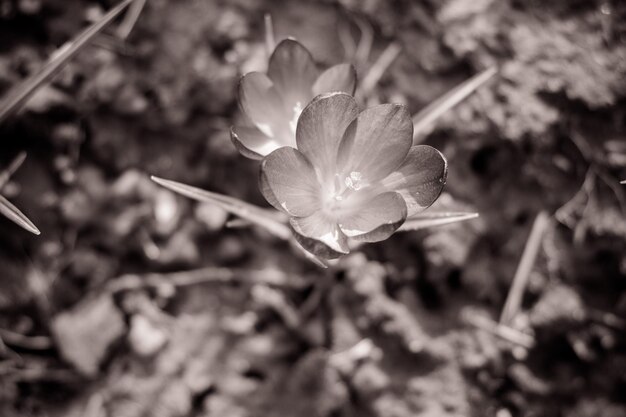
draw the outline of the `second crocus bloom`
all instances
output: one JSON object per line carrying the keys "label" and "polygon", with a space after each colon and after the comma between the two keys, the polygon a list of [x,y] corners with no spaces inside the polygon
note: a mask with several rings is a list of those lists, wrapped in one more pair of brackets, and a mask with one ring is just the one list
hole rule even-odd
{"label": "second crocus bloom", "polygon": [[267,75],[259,72],[251,72],[242,77],[239,87],[239,104],[243,112],[254,126],[234,126],[230,132],[234,144],[243,155],[255,159],[260,159],[278,148],[286,146],[296,147],[296,126],[301,113],[313,98],[320,94],[332,92],[342,92],[354,95],[356,84],[356,73],[354,67],[349,64],[336,65],[320,73],[309,51],[295,40],[287,39],[279,43],[269,60]]}
{"label": "second crocus bloom", "polygon": [[275,149],[263,161],[261,168],[261,191],[268,202],[290,216],[290,223],[297,239],[305,249],[323,258],[331,259],[349,253],[348,238],[369,242],[385,240],[410,216],[430,206],[439,196],[444,186],[447,172],[447,162],[438,150],[426,145],[412,146],[413,127],[410,116],[404,106],[391,104],[380,105],[359,112],[355,99],[346,93],[332,93],[317,97],[303,110],[297,123],[295,143]]}

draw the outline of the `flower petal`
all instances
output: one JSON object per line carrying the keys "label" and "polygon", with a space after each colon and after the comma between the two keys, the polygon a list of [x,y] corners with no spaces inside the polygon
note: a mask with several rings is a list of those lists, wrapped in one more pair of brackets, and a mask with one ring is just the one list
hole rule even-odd
{"label": "flower petal", "polygon": [[409,217],[425,209],[434,203],[442,191],[446,181],[447,173],[447,162],[444,156],[435,148],[425,145],[418,145],[411,148],[405,160],[401,166],[381,182],[387,189],[399,192],[406,201]]}
{"label": "flower petal", "polygon": [[312,87],[319,74],[314,61],[309,51],[300,43],[292,39],[285,39],[278,44],[271,56],[269,60],[268,71],[268,76],[273,82],[283,99],[287,112],[299,106],[300,110],[313,98]]}
{"label": "flower petal", "polygon": [[290,223],[295,232],[294,235],[297,241],[308,251],[320,257],[327,259],[334,259],[349,253],[346,236],[342,232],[334,220],[326,216],[322,211],[317,211],[310,215],[311,216],[290,219]]}
{"label": "flower petal", "polygon": [[338,220],[339,226],[346,236],[369,242],[374,242],[387,239],[405,220],[407,216],[407,208],[402,196],[395,192],[385,192],[376,196],[364,204],[348,213],[343,214]]}
{"label": "flower petal", "polygon": [[252,72],[242,76],[239,86],[239,102],[242,110],[252,122],[256,125],[259,130],[267,136],[274,139],[283,146],[295,146],[295,139],[288,129],[288,118],[284,110],[284,105],[279,94],[271,80],[264,74],[257,72]]}
{"label": "flower petal", "polygon": [[313,86],[313,94],[316,96],[320,94],[341,91],[353,96],[356,88],[356,79],[357,77],[356,70],[352,64],[346,63],[330,67],[318,77]]}
{"label": "flower petal", "polygon": [[231,126],[231,140],[239,152],[243,155],[251,159],[259,160],[281,146],[276,140],[267,136],[255,127],[241,126]]}
{"label": "flower petal", "polygon": [[276,150],[266,157],[261,164],[261,190],[267,201],[278,209],[291,215],[301,217],[308,216],[320,208],[320,186],[313,167],[306,157],[296,149],[288,147],[283,147]]}
{"label": "flower petal", "polygon": [[358,106],[354,98],[346,93],[336,92],[316,97],[303,111],[299,119],[296,132],[296,140],[298,149],[304,154],[319,171],[321,180],[325,183],[330,180],[336,174],[336,159],[339,145],[344,132],[349,124],[358,115]]}
{"label": "flower petal", "polygon": [[412,144],[412,125],[409,113],[404,106],[395,104],[383,104],[364,110],[348,127],[340,143],[337,162],[339,171],[342,175],[348,176],[354,173],[362,178],[364,182],[372,183],[385,177],[399,167],[405,158]]}

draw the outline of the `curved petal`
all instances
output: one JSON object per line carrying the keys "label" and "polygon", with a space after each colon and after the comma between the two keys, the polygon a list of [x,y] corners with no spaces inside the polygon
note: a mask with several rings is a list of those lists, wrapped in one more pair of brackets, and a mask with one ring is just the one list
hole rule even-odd
{"label": "curved petal", "polygon": [[311,216],[290,219],[290,223],[294,230],[294,235],[297,241],[308,251],[320,257],[327,259],[334,259],[349,253],[346,237],[339,228],[334,220],[328,217],[321,211],[317,211],[310,215]]}
{"label": "curved petal", "polygon": [[243,155],[251,159],[259,160],[281,146],[276,140],[267,136],[255,127],[241,126],[232,126],[230,131],[231,135],[231,140],[239,152]]}
{"label": "curved petal", "polygon": [[411,148],[405,160],[401,166],[381,182],[387,189],[399,192],[406,201],[409,217],[425,209],[434,203],[441,193],[445,184],[447,175],[447,162],[444,156],[435,148],[425,145],[418,145]]}
{"label": "curved petal", "polygon": [[313,94],[316,96],[320,94],[332,92],[344,92],[353,96],[355,91],[357,78],[356,70],[352,64],[345,63],[330,67],[318,77],[313,86]]}
{"label": "curved petal", "polygon": [[402,196],[395,192],[385,192],[376,196],[359,207],[352,210],[348,213],[343,214],[338,220],[339,226],[346,236],[369,242],[374,242],[387,239],[406,220],[407,214],[407,207]]}
{"label": "curved petal", "polygon": [[399,167],[404,160],[412,144],[412,136],[413,128],[409,114],[404,106],[395,104],[383,104],[364,110],[348,127],[340,143],[337,161],[339,172],[347,176],[354,173],[363,179],[364,183],[372,183],[385,177]]}
{"label": "curved petal", "polygon": [[268,70],[267,74],[273,82],[283,99],[287,112],[299,106],[300,111],[313,97],[312,87],[319,74],[312,56],[308,50],[301,44],[295,40],[291,39],[285,39],[277,45],[269,60]]}
{"label": "curved petal", "polygon": [[295,146],[295,141],[293,135],[286,131],[286,125],[288,128],[288,118],[284,110],[284,104],[273,83],[266,75],[258,72],[252,72],[243,76],[240,81],[239,88],[239,103],[242,110],[246,115],[257,127],[261,132],[285,146]]}
{"label": "curved petal", "polygon": [[319,171],[320,177],[325,184],[332,179],[336,172],[335,163],[340,142],[344,132],[349,124],[358,115],[358,106],[354,98],[346,93],[337,92],[316,97],[303,111],[298,121],[296,133],[296,141],[298,149],[304,154]]}
{"label": "curved petal", "polygon": [[268,202],[278,209],[291,215],[300,217],[309,216],[320,207],[320,186],[313,167],[306,157],[296,149],[288,147],[283,147],[274,151],[264,159],[261,165],[261,191]]}

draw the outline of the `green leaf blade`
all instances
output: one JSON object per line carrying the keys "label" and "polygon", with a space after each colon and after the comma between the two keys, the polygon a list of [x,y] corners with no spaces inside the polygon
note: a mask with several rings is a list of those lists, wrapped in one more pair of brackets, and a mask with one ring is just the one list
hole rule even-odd
{"label": "green leaf blade", "polygon": [[397,230],[400,232],[421,230],[427,228],[442,226],[474,219],[479,217],[479,213],[463,212],[435,212],[433,213],[422,213],[407,219],[403,225]]}
{"label": "green leaf blade", "polygon": [[63,66],[97,35],[115,19],[127,6],[135,0],[124,0],[112,9],[98,21],[87,28],[71,41],[62,46],[53,54],[45,65],[37,72],[32,75],[12,89],[0,103],[0,123],[4,122],[7,118],[15,112],[42,86],[61,70]]}
{"label": "green leaf blade", "polygon": [[235,215],[264,228],[276,236],[284,240],[290,240],[292,235],[289,227],[285,224],[279,221],[273,216],[269,215],[267,211],[259,207],[235,198],[205,190],[174,181],[152,176],[151,179],[158,184],[170,190],[190,198],[201,202],[212,203]]}
{"label": "green leaf blade", "polygon": [[498,73],[497,67],[491,67],[478,74],[460,84],[433,102],[423,109],[413,117],[414,131],[414,143],[416,143],[420,137],[424,136],[425,130],[448,111],[463,101]]}
{"label": "green leaf blade", "polygon": [[12,221],[26,230],[36,235],[41,235],[39,229],[16,207],[4,197],[0,195],[0,213]]}

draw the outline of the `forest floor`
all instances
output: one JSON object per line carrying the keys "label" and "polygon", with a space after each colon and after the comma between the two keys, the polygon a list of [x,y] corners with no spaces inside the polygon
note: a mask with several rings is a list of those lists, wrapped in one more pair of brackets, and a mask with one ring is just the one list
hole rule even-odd
{"label": "forest floor", "polygon": [[[2,168],[23,150],[29,157],[2,192],[35,222],[43,234],[35,237],[0,218],[0,416],[231,417],[626,416],[626,187],[618,183],[626,177],[626,4],[620,1],[450,0],[338,1],[272,1],[149,0],[126,43],[107,32],[82,52],[16,116],[0,127]],[[361,81],[390,44],[399,46],[397,57],[370,91],[357,90],[359,104],[404,103],[414,113],[462,81],[493,64],[500,69],[498,77],[445,116],[423,141],[443,151],[451,170],[438,209],[479,212],[479,219],[424,231],[398,234],[384,242],[364,246],[328,270],[320,269],[269,234],[254,228],[227,228],[228,214],[219,208],[195,203],[159,187],[148,178],[153,174],[265,205],[257,187],[258,163],[241,157],[230,142],[229,127],[239,116],[235,90],[241,73],[266,68],[263,15],[272,14],[278,39],[292,35],[309,48],[321,65],[353,61]],[[49,54],[114,5],[112,1],[62,0],[0,0],[0,94],[43,64]],[[540,212],[549,215],[519,311],[507,327],[496,325],[533,225]]]}

